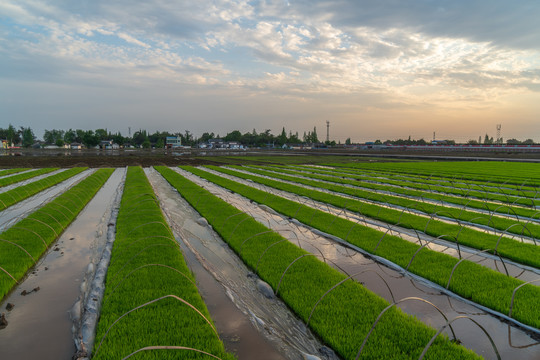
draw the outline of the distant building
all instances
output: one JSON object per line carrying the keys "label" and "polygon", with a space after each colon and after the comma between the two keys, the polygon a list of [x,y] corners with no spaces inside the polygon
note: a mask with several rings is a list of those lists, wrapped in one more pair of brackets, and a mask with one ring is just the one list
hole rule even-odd
{"label": "distant building", "polygon": [[223,139],[217,138],[213,138],[215,139],[209,139],[208,142],[208,148],[217,149],[222,148],[224,147],[224,143]]}
{"label": "distant building", "polygon": [[101,149],[112,149],[113,144],[113,140],[102,140],[101,142],[100,140],[99,147]]}
{"label": "distant building", "polygon": [[9,140],[6,140],[2,139],[1,142],[1,147],[2,149],[6,149],[6,150],[8,149],[10,144],[9,145]]}
{"label": "distant building", "polygon": [[243,146],[238,142],[234,141],[230,141],[225,144],[227,148],[232,149],[243,149]]}
{"label": "distant building", "polygon": [[82,149],[83,145],[80,143],[75,142],[71,143],[71,149]]}
{"label": "distant building", "polygon": [[166,149],[177,148],[182,146],[181,142],[181,138],[177,136],[167,136],[166,139],[165,147]]}

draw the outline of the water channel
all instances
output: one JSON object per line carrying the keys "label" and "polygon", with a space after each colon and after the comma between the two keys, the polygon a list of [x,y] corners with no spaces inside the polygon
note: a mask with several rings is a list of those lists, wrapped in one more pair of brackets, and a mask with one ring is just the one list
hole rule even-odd
{"label": "water channel", "polygon": [[[5,360],[54,360],[71,359],[75,352],[75,347],[72,335],[73,322],[70,316],[70,310],[79,297],[88,264],[98,256],[99,244],[103,242],[112,201],[120,183],[124,169],[117,169],[73,222],[61,235],[57,241],[41,259],[31,272],[0,304],[0,312],[6,313],[8,324],[4,329],[0,329],[0,359]],[[8,303],[13,305],[13,309],[7,312]]]}

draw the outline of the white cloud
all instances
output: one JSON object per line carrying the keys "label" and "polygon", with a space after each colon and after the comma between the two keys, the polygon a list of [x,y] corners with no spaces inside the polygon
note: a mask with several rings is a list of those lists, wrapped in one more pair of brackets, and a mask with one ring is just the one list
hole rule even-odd
{"label": "white cloud", "polygon": [[[195,2],[172,2],[164,0],[129,0],[80,2],[31,0],[23,2],[6,0],[0,3],[0,13],[17,26],[0,25],[0,77],[74,85],[78,83],[126,88],[134,86],[152,91],[154,86],[192,86],[200,92],[229,90],[252,96],[259,94],[304,101],[311,99],[365,98],[375,102],[372,108],[441,107],[449,108],[493,106],[496,101],[521,92],[540,92],[540,51],[527,36],[518,36],[521,49],[508,45],[508,39],[496,31],[490,39],[488,30],[494,28],[495,21],[478,19],[479,34],[474,34],[469,15],[458,22],[464,29],[451,28],[445,33],[443,25],[449,25],[453,16],[464,11],[459,0],[441,10],[427,4],[423,9],[417,4],[388,8],[373,1],[358,2],[342,0],[326,1],[241,0],[203,0]],[[508,30],[515,35],[521,29],[537,29],[528,15],[523,22]],[[523,9],[509,11],[513,14],[523,14]],[[481,1],[472,8],[484,8]]]}

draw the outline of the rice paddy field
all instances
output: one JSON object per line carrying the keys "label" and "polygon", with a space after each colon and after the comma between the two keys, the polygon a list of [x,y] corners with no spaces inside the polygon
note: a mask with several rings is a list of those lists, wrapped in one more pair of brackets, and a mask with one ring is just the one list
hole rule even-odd
{"label": "rice paddy field", "polygon": [[219,156],[197,164],[92,168],[87,166],[0,169],[0,359],[404,359],[540,359],[540,166],[533,163],[491,161],[387,161],[347,156]]}

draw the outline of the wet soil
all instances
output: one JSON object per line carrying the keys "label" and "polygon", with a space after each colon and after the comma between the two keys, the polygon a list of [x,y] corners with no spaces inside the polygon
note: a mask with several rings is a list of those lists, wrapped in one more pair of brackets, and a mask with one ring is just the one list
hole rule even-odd
{"label": "wet soil", "polygon": [[[220,164],[210,158],[214,156],[248,155],[263,156],[275,156],[275,164],[284,163],[281,159],[292,155],[313,157],[306,162],[313,163],[323,161],[326,156],[343,157],[345,161],[368,161],[374,158],[381,162],[408,159],[439,160],[473,160],[496,160],[540,162],[540,153],[532,153],[512,151],[483,152],[431,151],[383,150],[369,150],[329,148],[325,149],[285,151],[274,149],[250,149],[246,151],[240,152],[193,149],[166,152],[160,149],[87,150],[18,149],[7,151],[0,151],[0,168],[30,167],[34,168],[49,167],[71,167],[78,166],[101,167],[122,167],[134,165],[146,166],[163,165],[169,166],[186,165]],[[228,163],[246,164],[246,160],[241,159],[237,161],[227,159]],[[323,160],[314,160],[315,156]]]}
{"label": "wet soil", "polygon": [[45,360],[49,359],[54,360],[71,359],[76,350],[72,336],[72,322],[69,312],[80,293],[80,287],[85,275],[85,271],[98,241],[102,241],[106,227],[107,211],[112,198],[121,178],[118,173],[123,170],[117,170],[76,219],[64,232],[25,279],[0,305],[2,312],[9,303],[14,308],[5,314],[9,325],[0,331],[0,359],[5,360],[31,360],[36,359]]}

